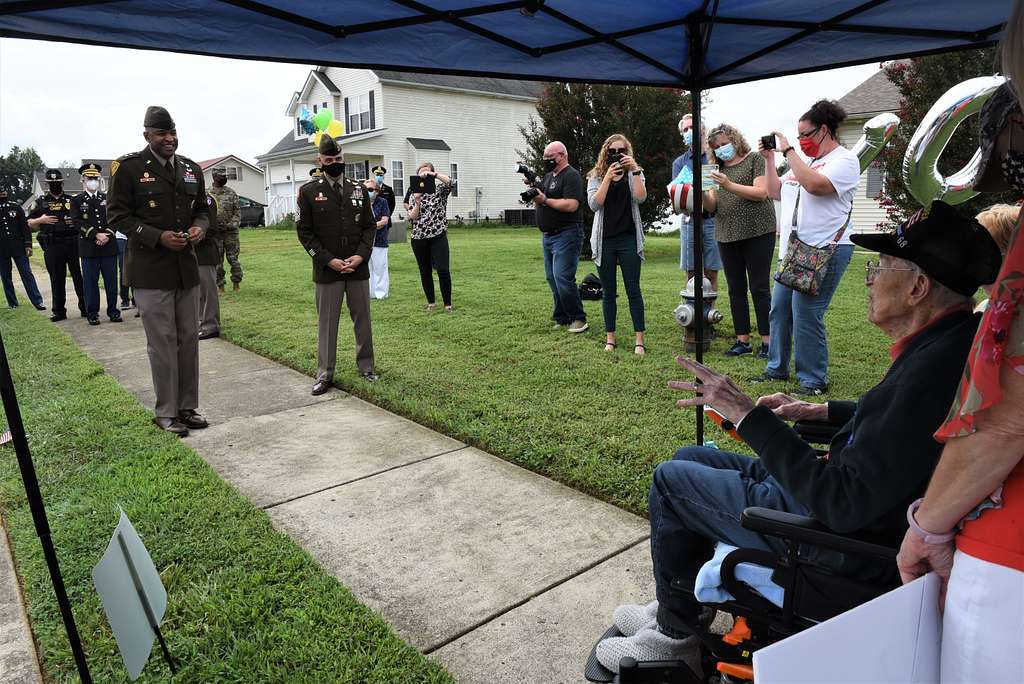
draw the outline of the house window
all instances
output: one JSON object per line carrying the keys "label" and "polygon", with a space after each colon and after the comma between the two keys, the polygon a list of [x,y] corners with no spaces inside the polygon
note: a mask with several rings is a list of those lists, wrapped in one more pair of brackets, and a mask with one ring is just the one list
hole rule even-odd
{"label": "house window", "polygon": [[240,167],[228,166],[225,169],[225,174],[227,179],[230,180],[241,181],[241,171]]}
{"label": "house window", "polygon": [[369,93],[356,97],[345,98],[345,104],[347,116],[347,134],[371,129],[370,98]]}
{"label": "house window", "polygon": [[297,116],[295,119],[295,133],[296,137],[302,137],[304,134],[302,128],[300,119]]}
{"label": "house window", "polygon": [[328,109],[328,104],[327,102],[323,102],[321,106],[322,109]]}
{"label": "house window", "polygon": [[313,104],[313,112],[314,114],[317,113],[318,109],[318,105],[317,104]]}
{"label": "house window", "polygon": [[404,196],[405,192],[404,183],[404,165],[402,161],[398,160],[393,160],[391,169],[392,175],[392,185],[396,196]]}
{"label": "house window", "polygon": [[867,170],[866,187],[866,197],[873,199],[880,197],[884,189],[884,167],[876,161],[871,164]]}
{"label": "house window", "polygon": [[456,197],[459,195],[458,188],[458,163],[450,163],[450,178],[452,183],[452,187],[451,196]]}
{"label": "house window", "polygon": [[351,180],[356,181],[366,180],[369,176],[369,164],[368,160],[349,163],[345,163],[345,176]]}

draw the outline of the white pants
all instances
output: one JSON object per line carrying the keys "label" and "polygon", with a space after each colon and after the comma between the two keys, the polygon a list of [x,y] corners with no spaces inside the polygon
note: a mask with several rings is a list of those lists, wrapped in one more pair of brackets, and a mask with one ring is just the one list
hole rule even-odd
{"label": "white pants", "polygon": [[940,680],[943,684],[1024,682],[1024,572],[985,561],[957,550],[947,592],[943,622]]}
{"label": "white pants", "polygon": [[369,265],[370,269],[370,297],[376,299],[382,299],[387,297],[389,293],[388,252],[388,247],[373,247]]}

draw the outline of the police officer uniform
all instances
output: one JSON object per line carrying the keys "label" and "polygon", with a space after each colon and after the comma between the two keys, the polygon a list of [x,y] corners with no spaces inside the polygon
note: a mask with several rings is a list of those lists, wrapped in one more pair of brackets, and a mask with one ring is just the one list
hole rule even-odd
{"label": "police officer uniform", "polygon": [[[72,220],[79,234],[79,252],[82,262],[87,317],[90,325],[99,325],[99,278],[102,273],[107,303],[106,313],[111,322],[120,323],[122,319],[117,304],[119,286],[118,275],[118,248],[115,233],[107,224],[107,195],[98,190],[91,192],[86,188],[72,199]],[[78,168],[83,181],[83,189],[90,180],[98,182],[101,175],[101,166],[95,163],[88,163]]]}
{"label": "police officer uniform", "polygon": [[210,227],[205,238],[196,247],[196,251],[200,282],[199,289],[199,340],[219,337],[220,323],[219,297],[217,279],[217,269],[223,259],[219,244],[222,234],[222,229],[217,220],[218,202],[215,196],[208,192],[206,198],[209,211],[209,219]]}
{"label": "police officer uniform", "polygon": [[12,261],[17,268],[29,299],[36,309],[44,310],[43,300],[31,269],[29,258],[32,248],[32,238],[25,214],[20,205],[8,200],[8,189],[0,186],[0,277],[8,306],[13,309],[19,305],[13,283]]}
{"label": "police officer uniform", "polygon": [[[112,164],[107,210],[110,227],[128,236],[125,258],[126,281],[133,289],[145,332],[156,398],[154,421],[163,429],[184,436],[191,429],[206,427],[207,421],[197,413],[199,382],[198,345],[199,273],[194,245],[190,241],[180,250],[165,245],[164,241],[183,236],[194,226],[203,234],[209,229],[209,209],[202,170],[197,163],[176,153],[166,160],[148,144],[142,151],[125,155]],[[173,131],[176,125],[163,107],[148,107],[144,121],[148,134]]]}
{"label": "police officer uniform", "polygon": [[389,216],[393,214],[396,206],[396,197],[393,188],[384,183],[384,178],[387,172],[386,168],[382,165],[376,165],[371,171],[377,183],[379,195],[387,200],[389,209]]}
{"label": "police officer uniform", "polygon": [[[29,225],[38,229],[38,241],[44,252],[44,260],[51,284],[52,312],[51,321],[66,320],[66,276],[70,272],[82,317],[86,315],[82,275],[79,262],[78,235],[72,216],[71,198],[63,192],[63,173],[58,169],[48,169],[44,177],[49,186],[49,192],[37,199],[28,215]],[[53,223],[45,223],[40,220],[44,215],[58,219]]]}
{"label": "police officer uniform", "polygon": [[[297,228],[299,241],[312,259],[312,272],[318,316],[318,375],[312,394],[322,394],[328,390],[333,380],[341,305],[345,298],[354,325],[357,368],[362,376],[371,381],[375,380],[372,335],[369,300],[369,262],[376,230],[370,202],[363,187],[341,176],[332,179],[326,171],[322,178],[306,183],[299,189],[297,202],[299,213]],[[341,154],[341,148],[331,136],[323,133],[319,145],[320,155],[336,156]],[[362,262],[348,272],[340,272],[329,265],[335,260],[344,260],[358,255]]]}
{"label": "police officer uniform", "polygon": [[[383,299],[388,297],[389,291],[388,250],[390,230],[392,226],[391,216],[396,204],[396,199],[393,189],[382,182],[387,170],[381,165],[377,165],[371,171],[377,186],[377,198],[383,199],[386,203],[387,209],[387,222],[386,226],[377,230],[370,262],[370,291],[372,299]],[[375,220],[380,220],[382,212],[378,209],[379,205],[375,198],[372,202],[374,209]]]}

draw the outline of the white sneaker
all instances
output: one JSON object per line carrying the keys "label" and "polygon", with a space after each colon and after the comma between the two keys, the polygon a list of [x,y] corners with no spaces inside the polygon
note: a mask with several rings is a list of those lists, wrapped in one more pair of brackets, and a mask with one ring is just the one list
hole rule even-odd
{"label": "white sneaker", "polygon": [[581,333],[587,331],[589,327],[588,323],[585,321],[576,320],[572,321],[568,327],[568,331],[571,333]]}
{"label": "white sneaker", "polygon": [[643,605],[631,604],[618,606],[613,613],[613,622],[618,630],[627,637],[637,634],[643,628],[655,628],[658,605],[656,600],[645,606]]}
{"label": "white sneaker", "polygon": [[674,639],[653,628],[644,628],[632,637],[614,637],[603,640],[596,646],[596,656],[601,665],[612,672],[619,673],[619,664],[622,658],[631,657],[639,662],[652,661],[683,660],[700,677],[700,641],[695,635],[682,639]]}

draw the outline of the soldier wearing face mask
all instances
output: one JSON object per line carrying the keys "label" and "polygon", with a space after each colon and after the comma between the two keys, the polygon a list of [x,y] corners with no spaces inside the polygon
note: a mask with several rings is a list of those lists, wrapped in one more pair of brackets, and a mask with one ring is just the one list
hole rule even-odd
{"label": "soldier wearing face mask", "polygon": [[78,168],[83,181],[84,190],[71,200],[73,222],[79,234],[79,252],[81,257],[86,304],[86,314],[90,325],[99,325],[99,277],[103,277],[107,305],[106,313],[111,323],[123,322],[117,305],[118,289],[118,247],[114,231],[108,226],[106,210],[107,202],[106,194],[100,191],[101,166],[95,163],[87,163]]}
{"label": "soldier wearing face mask", "polygon": [[[213,186],[209,191],[217,203],[217,246],[222,257],[226,257],[229,263],[233,290],[238,291],[243,277],[243,273],[239,258],[240,250],[239,228],[240,224],[240,208],[238,195],[233,189],[227,186],[227,177],[225,168],[215,168],[211,174]],[[220,291],[224,292],[225,274],[222,258],[217,267],[217,284]]]}
{"label": "soldier wearing face mask", "polygon": [[86,310],[81,269],[79,264],[78,235],[72,216],[71,198],[63,192],[63,173],[58,169],[49,169],[44,173],[49,192],[37,199],[28,216],[28,225],[39,232],[38,241],[44,252],[44,259],[51,283],[52,312],[51,321],[57,322],[67,318],[65,281],[70,270],[81,316],[86,317]]}
{"label": "soldier wearing face mask", "polygon": [[377,187],[377,192],[379,196],[384,198],[388,204],[388,215],[393,214],[396,204],[396,197],[393,188],[384,182],[385,176],[387,172],[385,167],[381,165],[376,165],[371,171]]}

